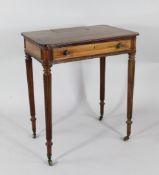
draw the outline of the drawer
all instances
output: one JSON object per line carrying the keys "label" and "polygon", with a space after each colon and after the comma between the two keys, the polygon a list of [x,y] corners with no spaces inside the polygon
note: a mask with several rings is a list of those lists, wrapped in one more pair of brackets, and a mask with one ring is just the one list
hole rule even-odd
{"label": "drawer", "polygon": [[103,54],[113,53],[118,52],[131,50],[131,43],[132,43],[130,39],[128,40],[120,40],[105,42],[90,44],[78,45],[74,46],[70,46],[58,48],[54,48],[53,51],[53,59],[56,60],[61,60],[73,58],[78,58],[82,57],[93,56]]}

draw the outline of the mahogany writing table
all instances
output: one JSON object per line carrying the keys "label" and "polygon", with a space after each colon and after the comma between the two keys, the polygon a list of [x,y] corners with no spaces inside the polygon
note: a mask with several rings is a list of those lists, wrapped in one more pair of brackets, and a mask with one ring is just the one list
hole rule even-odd
{"label": "mahogany writing table", "polygon": [[129,54],[128,65],[128,86],[127,109],[127,134],[124,138],[125,141],[128,140],[131,132],[132,117],[133,97],[134,78],[135,68],[136,39],[138,33],[118,28],[105,25],[99,25],[95,26],[77,27],[72,28],[58,29],[48,30],[29,32],[22,33],[24,39],[24,43],[26,59],[26,68],[28,85],[30,112],[32,124],[33,136],[36,137],[36,121],[35,114],[34,91],[33,77],[32,62],[32,57],[39,61],[42,64],[44,72],[43,71],[44,91],[45,112],[46,130],[46,141],[48,161],[49,165],[52,165],[51,155],[52,155],[52,94],[52,90],[51,83],[52,81],[51,68],[54,64],[87,59],[99,57],[100,63],[100,115],[99,120],[102,120],[104,112],[105,86],[105,66],[106,56],[112,55],[125,54]]}

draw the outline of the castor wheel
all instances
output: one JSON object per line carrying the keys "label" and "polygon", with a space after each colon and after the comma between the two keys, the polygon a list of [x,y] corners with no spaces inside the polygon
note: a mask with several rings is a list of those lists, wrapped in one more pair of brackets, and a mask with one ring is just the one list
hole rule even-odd
{"label": "castor wheel", "polygon": [[53,166],[53,163],[51,159],[49,159],[48,162],[49,166]]}
{"label": "castor wheel", "polygon": [[129,136],[125,136],[123,139],[123,141],[125,141],[129,140]]}
{"label": "castor wheel", "polygon": [[103,116],[100,116],[99,119],[100,122],[103,118]]}
{"label": "castor wheel", "polygon": [[36,138],[36,134],[34,132],[32,136],[34,139]]}

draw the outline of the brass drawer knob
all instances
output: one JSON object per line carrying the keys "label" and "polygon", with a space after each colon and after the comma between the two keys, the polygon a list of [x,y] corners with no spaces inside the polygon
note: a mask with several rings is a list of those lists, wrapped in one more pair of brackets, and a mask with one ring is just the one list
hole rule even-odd
{"label": "brass drawer knob", "polygon": [[122,43],[118,43],[116,46],[117,50],[118,49],[124,48],[124,45]]}
{"label": "brass drawer knob", "polygon": [[63,55],[67,56],[70,55],[70,51],[66,50],[64,50]]}

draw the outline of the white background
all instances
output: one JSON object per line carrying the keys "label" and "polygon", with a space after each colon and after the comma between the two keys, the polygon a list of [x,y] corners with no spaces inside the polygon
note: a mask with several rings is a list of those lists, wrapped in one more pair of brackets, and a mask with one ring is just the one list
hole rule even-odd
{"label": "white background", "polygon": [[[158,175],[159,171],[158,165],[159,159],[159,96],[158,92],[159,86],[158,40],[159,22],[158,24],[159,10],[159,4],[158,0],[88,0],[50,0],[41,1],[25,0],[3,1],[1,0],[0,5],[0,94],[0,174],[4,175],[15,174],[31,175],[36,174],[72,175],[77,174],[108,175],[151,175],[149,174]],[[23,48],[23,39],[19,33],[27,31],[76,26],[104,24],[117,26],[136,31],[140,33],[137,42],[136,80],[135,84],[134,103],[133,127],[131,140],[125,143],[121,139],[126,133],[126,126],[125,122],[126,118],[127,70],[127,55],[108,57],[107,61],[106,92],[106,101],[104,121],[100,122],[97,120],[99,113],[99,58],[91,60],[62,64],[53,66],[53,143],[53,159],[55,163],[55,167],[49,167],[47,163],[45,141],[45,129],[43,95],[42,67],[38,62],[34,61],[35,96],[36,105],[38,138],[34,141],[31,137],[31,127],[29,113],[25,67]]]}

